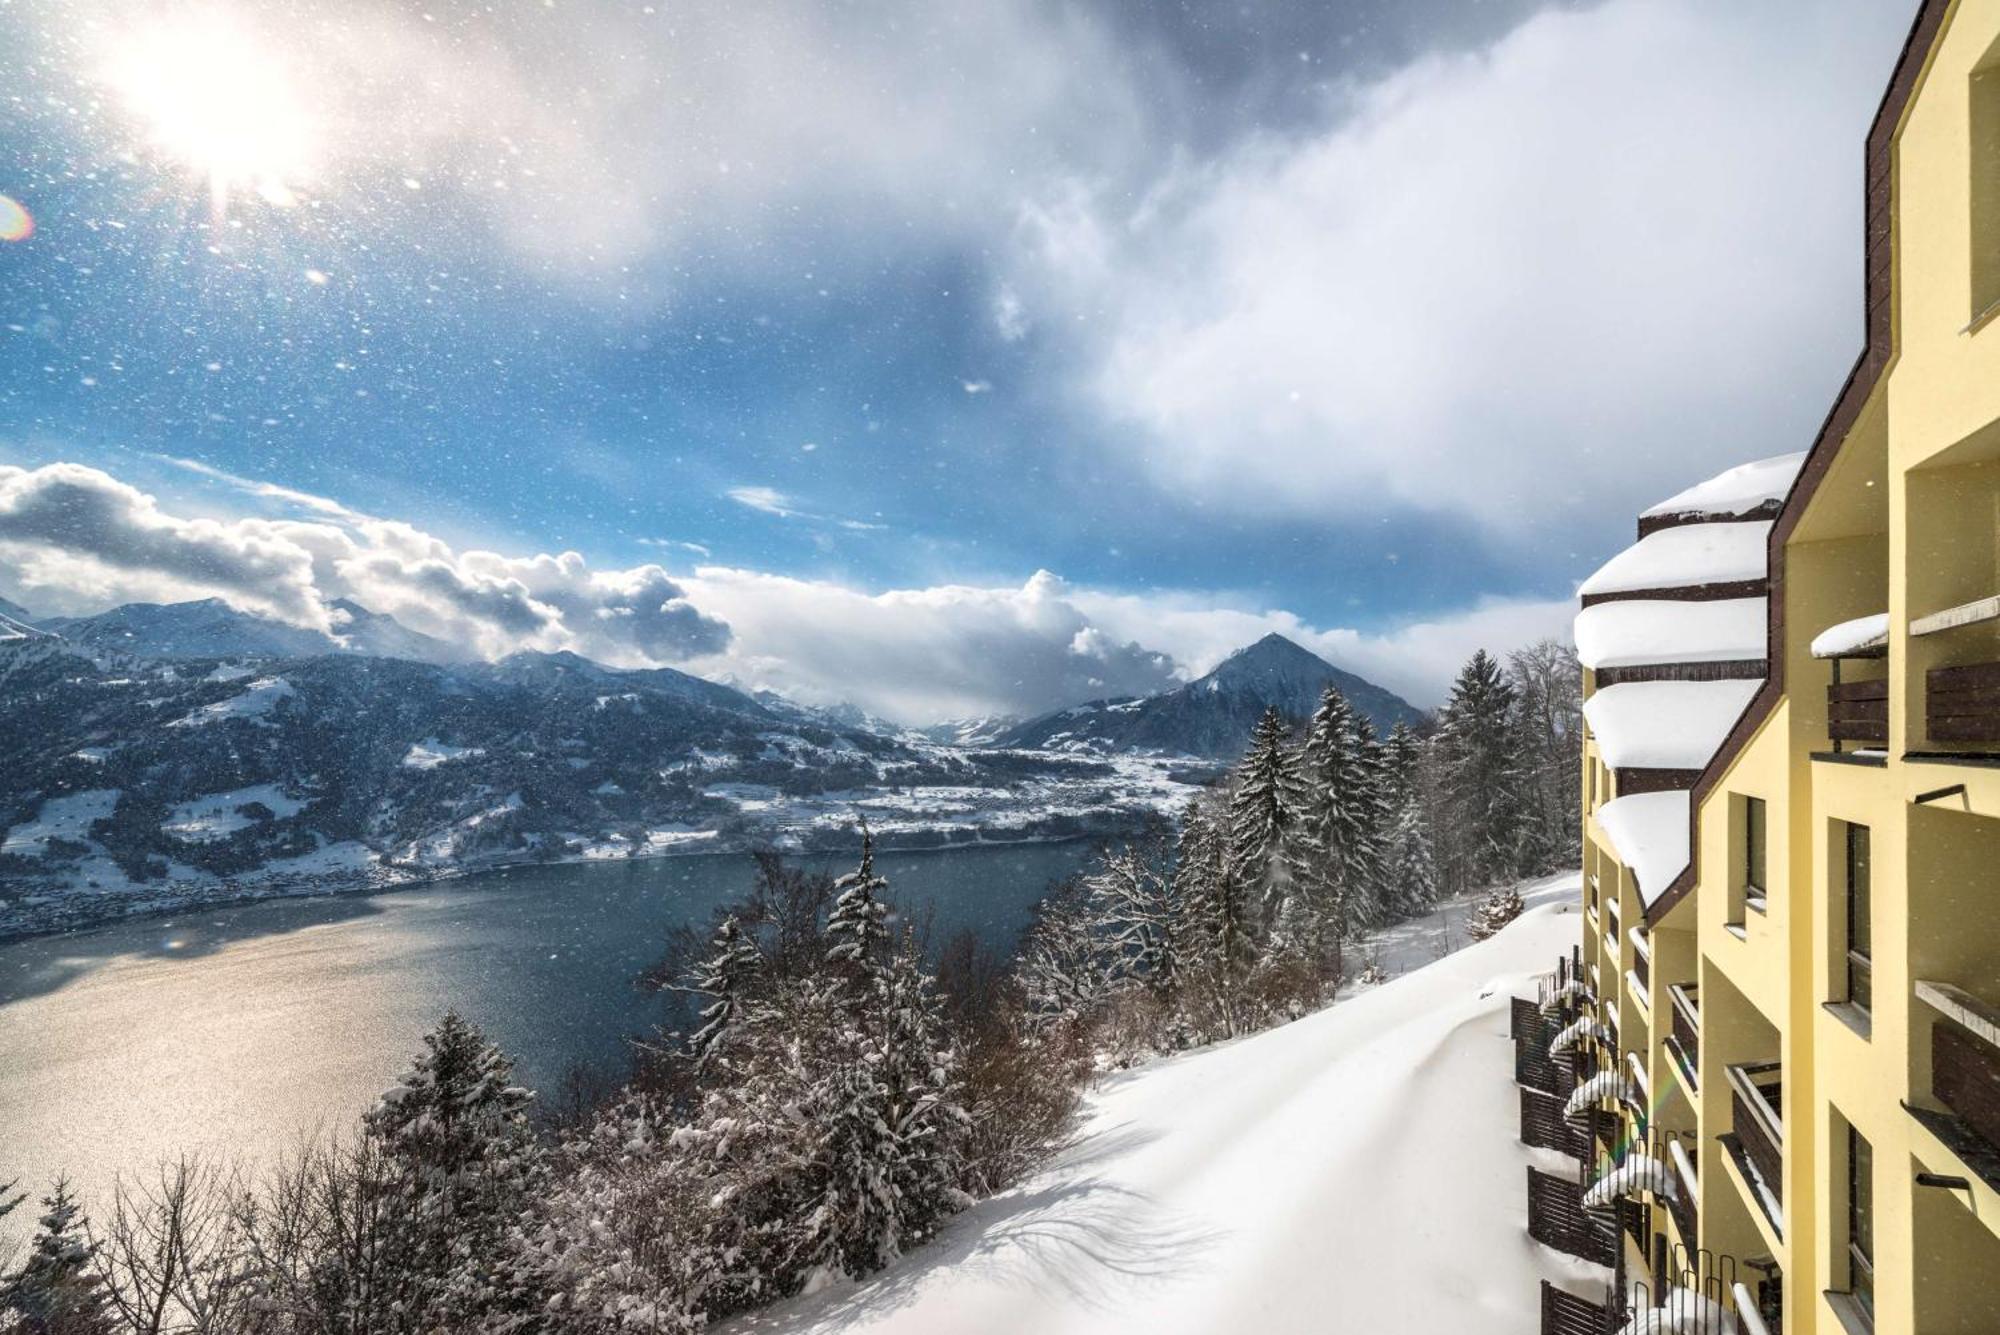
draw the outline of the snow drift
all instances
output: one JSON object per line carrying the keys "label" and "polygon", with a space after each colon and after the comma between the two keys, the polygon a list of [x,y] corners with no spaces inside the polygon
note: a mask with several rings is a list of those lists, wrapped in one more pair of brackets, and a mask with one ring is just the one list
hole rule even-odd
{"label": "snow drift", "polygon": [[1538,1281],[1546,1277],[1579,1292],[1603,1285],[1605,1272],[1553,1253],[1525,1236],[1524,1165],[1575,1169],[1566,1159],[1520,1146],[1508,1031],[1509,996],[1533,994],[1535,977],[1576,940],[1575,875],[1539,886],[1542,903],[1492,938],[1288,1026],[1109,1079],[1092,1098],[1078,1143],[1048,1172],[961,1215],[934,1243],[869,1281],[802,1298],[726,1329],[852,1335],[1081,1335],[1479,1330],[1527,1335],[1538,1329]]}

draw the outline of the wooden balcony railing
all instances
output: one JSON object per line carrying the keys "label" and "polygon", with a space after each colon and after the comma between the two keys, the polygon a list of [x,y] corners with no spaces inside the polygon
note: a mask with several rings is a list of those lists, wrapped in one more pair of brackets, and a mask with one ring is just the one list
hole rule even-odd
{"label": "wooden balcony railing", "polygon": [[1888,741],[1888,680],[1882,679],[1831,684],[1828,689],[1828,736],[1836,744],[1850,741],[1883,746]]}
{"label": "wooden balcony railing", "polygon": [[1925,717],[1927,738],[1933,743],[2000,743],[2000,663],[1984,663],[1964,666],[1936,668],[1927,672]]}
{"label": "wooden balcony railing", "polygon": [[1773,1062],[1728,1066],[1732,1113],[1731,1138],[1740,1154],[1739,1164],[1753,1180],[1759,1204],[1775,1228],[1782,1230],[1783,1132],[1781,1063]]}
{"label": "wooden balcony railing", "polygon": [[1668,991],[1671,1004],[1670,1030],[1666,1042],[1669,1053],[1692,1089],[1698,1089],[1699,1057],[1699,1035],[1698,984],[1669,984]]}
{"label": "wooden balcony railing", "polygon": [[1931,1031],[1932,1097],[1950,1111],[1957,1124],[1954,1146],[1984,1177],[2000,1171],[2000,1011],[1952,984],[1920,980],[1915,985],[1916,996],[1938,1013]]}

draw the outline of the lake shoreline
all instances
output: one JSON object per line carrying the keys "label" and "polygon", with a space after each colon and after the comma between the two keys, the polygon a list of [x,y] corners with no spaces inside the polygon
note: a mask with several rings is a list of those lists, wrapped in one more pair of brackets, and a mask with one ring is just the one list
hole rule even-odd
{"label": "lake shoreline", "polygon": [[[359,898],[447,885],[520,870],[649,862],[683,859],[745,857],[769,849],[789,859],[838,856],[839,849],[782,848],[746,842],[727,847],[701,846],[642,848],[615,858],[583,854],[482,862],[468,866],[415,867],[409,864],[377,863],[362,871],[250,882],[226,880],[199,884],[190,894],[132,900],[103,912],[87,913],[50,924],[16,928],[0,923],[0,946],[90,933],[196,911],[238,908],[263,902],[325,898]],[[911,844],[877,838],[877,851],[900,854],[944,853],[1070,844],[1117,838],[1120,830],[1107,829],[1093,832]],[[61,907],[84,906],[97,896],[67,897]],[[0,897],[0,913],[20,897]]]}

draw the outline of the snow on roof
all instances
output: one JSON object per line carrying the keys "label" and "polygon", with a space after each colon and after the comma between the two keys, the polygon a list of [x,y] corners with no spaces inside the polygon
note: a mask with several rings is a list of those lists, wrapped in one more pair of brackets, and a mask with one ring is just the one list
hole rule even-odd
{"label": "snow on roof", "polygon": [[1764,597],[1708,601],[1639,600],[1601,603],[1581,610],[1573,625],[1578,662],[1592,670],[1653,664],[1751,660],[1766,658],[1768,610]]}
{"label": "snow on roof", "polygon": [[1764,579],[1766,572],[1766,548],[1771,521],[1757,521],[1721,524],[1693,524],[1655,531],[1610,559],[1579,586],[1580,596]]}
{"label": "snow on roof", "polygon": [[1707,765],[1762,683],[1761,679],[1698,682],[1662,681],[1620,683],[1597,691],[1584,702],[1583,711],[1605,764],[1614,769],[1699,769]]}
{"label": "snow on roof", "polygon": [[1821,632],[1811,643],[1811,653],[1819,659],[1861,654],[1887,646],[1889,630],[1889,615],[1885,612],[1858,618],[1835,625]]}
{"label": "snow on roof", "polygon": [[1804,451],[1746,463],[1693,486],[1643,511],[1642,517],[1694,514],[1715,518],[1725,518],[1754,511],[1761,505],[1784,500],[1806,457]]}
{"label": "snow on roof", "polygon": [[[1520,1146],[1505,1022],[1510,995],[1534,995],[1532,977],[1575,944],[1579,923],[1572,907],[1534,907],[1494,937],[1278,1029],[1103,1079],[1087,1100],[1077,1141],[1043,1173],[973,1207],[877,1278],[840,1284],[760,1314],[755,1326],[767,1335],[1208,1335],[1215,1332],[1533,1331],[1541,1278],[1584,1293],[1607,1272],[1520,1239],[1522,1169],[1547,1154]],[[1383,1227],[1384,1209],[1394,1207],[1410,1227]],[[1545,888],[1575,887],[1573,874]]]}
{"label": "snow on roof", "polygon": [[1637,794],[1614,799],[1597,809],[1596,821],[1622,862],[1632,871],[1642,899],[1649,908],[1689,863],[1690,795],[1685,789]]}

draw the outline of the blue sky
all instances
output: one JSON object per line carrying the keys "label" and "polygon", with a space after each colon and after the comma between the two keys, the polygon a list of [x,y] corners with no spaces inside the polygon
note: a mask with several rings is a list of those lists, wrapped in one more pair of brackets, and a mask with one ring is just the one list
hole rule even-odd
{"label": "blue sky", "polygon": [[1627,538],[1635,509],[1731,462],[1801,448],[1859,342],[1859,141],[1908,15],[1865,0],[1749,7],[1702,0],[1189,4],[578,5],[103,3],[0,4],[0,70],[12,101],[0,187],[35,215],[35,235],[0,250],[0,593],[49,611],[203,594],[299,621],[340,595],[489,649],[575,647],[618,662],[663,662],[909,717],[1039,708],[1192,673],[1261,629],[1280,628],[1425,702],[1473,644],[1558,630],[1573,584]]}

